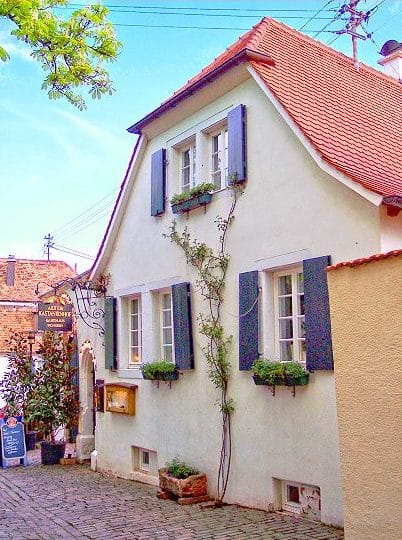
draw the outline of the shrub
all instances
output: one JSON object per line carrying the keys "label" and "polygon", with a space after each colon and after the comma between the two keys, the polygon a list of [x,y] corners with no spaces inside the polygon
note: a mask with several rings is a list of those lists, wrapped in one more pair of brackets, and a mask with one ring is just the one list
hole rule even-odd
{"label": "shrub", "polygon": [[195,469],[180,461],[178,457],[174,457],[171,462],[166,462],[166,472],[171,476],[178,479],[184,479],[190,476],[199,474],[199,471]]}

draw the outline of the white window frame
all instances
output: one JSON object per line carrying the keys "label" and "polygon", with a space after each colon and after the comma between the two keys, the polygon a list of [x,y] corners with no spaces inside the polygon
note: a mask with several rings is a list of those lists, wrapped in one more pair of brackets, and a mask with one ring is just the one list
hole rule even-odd
{"label": "white window frame", "polygon": [[[135,366],[141,365],[142,359],[142,305],[141,296],[129,297],[128,307],[129,315],[129,361],[128,363],[130,367]],[[133,330],[133,302],[137,301],[138,309],[136,314],[138,318],[138,328]],[[138,361],[132,361],[132,351],[134,347],[139,347],[138,348]],[[132,336],[135,331],[138,336],[138,345],[134,346]]]}
{"label": "white window frame", "polygon": [[[180,154],[180,188],[182,193],[188,192],[195,186],[196,182],[196,161],[197,157],[196,148],[196,142],[192,141],[191,143],[187,145],[182,147],[178,150]],[[188,153],[189,162],[188,165],[184,165],[184,156]],[[186,178],[186,171],[188,171],[188,178]]]}
{"label": "white window frame", "polygon": [[[300,492],[300,488],[302,484],[296,482],[286,481],[282,481],[282,508],[283,510],[295,513],[301,513]],[[299,496],[299,504],[288,500],[288,488],[289,486],[298,488]]]}
{"label": "white window frame", "polygon": [[[299,362],[304,365],[306,360],[301,358],[302,350],[301,343],[305,342],[305,337],[301,337],[299,330],[299,321],[304,323],[305,319],[305,315],[300,313],[298,309],[299,304],[298,299],[304,293],[299,293],[297,289],[297,278],[299,274],[303,275],[302,267],[298,266],[273,273],[274,283],[274,306],[275,328],[275,350],[276,358],[283,362],[290,361]],[[292,315],[287,317],[285,316],[280,317],[279,304],[279,277],[291,275],[292,291],[290,296],[292,299]],[[292,319],[293,333],[293,337],[289,339],[280,338],[280,325],[279,320]],[[293,341],[293,357],[289,360],[281,359],[281,352],[280,343],[283,341]]]}
{"label": "white window frame", "polygon": [[[170,361],[174,364],[175,363],[174,348],[174,328],[173,313],[173,309],[172,290],[164,290],[159,292],[159,309],[160,331],[160,344],[161,358],[165,360]],[[169,310],[171,314],[171,326],[164,326],[163,314]],[[164,329],[170,329],[171,329],[172,342],[169,344],[164,342]],[[170,295],[170,310],[165,309],[163,305],[163,299],[165,295]],[[166,359],[165,354],[165,347],[171,347],[171,360]]]}
{"label": "white window frame", "polygon": [[[214,184],[216,191],[226,188],[228,184],[228,128],[226,123],[218,127],[220,128],[209,133],[210,141],[210,182]],[[214,140],[220,136],[220,142],[218,142],[218,147],[216,151],[214,149]],[[220,166],[216,169],[214,166],[215,155],[220,162]],[[220,182],[218,187],[215,176],[216,177],[219,172],[220,174]]]}

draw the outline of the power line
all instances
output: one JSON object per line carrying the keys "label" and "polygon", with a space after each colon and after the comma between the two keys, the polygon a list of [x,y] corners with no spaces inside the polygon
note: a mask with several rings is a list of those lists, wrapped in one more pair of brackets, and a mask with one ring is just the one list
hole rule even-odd
{"label": "power line", "polygon": [[96,223],[100,220],[109,215],[109,211],[107,211],[96,219],[85,225],[83,227],[72,232],[66,236],[63,237],[63,240],[65,240],[77,234],[83,230]]}
{"label": "power line", "polygon": [[307,26],[313,19],[318,20],[317,15],[322,12],[325,8],[327,6],[335,0],[328,0],[319,10],[315,12],[313,16],[308,19],[298,30],[300,31],[301,30]]}
{"label": "power line", "polygon": [[95,258],[95,257],[83,255],[79,255],[76,253],[72,252],[72,251],[54,247],[52,248],[58,251],[71,255],[89,260],[94,260]]}
{"label": "power line", "polygon": [[[219,30],[242,31],[247,31],[251,29],[249,27],[245,28],[235,27],[211,27],[183,25],[161,25],[143,24],[121,23],[113,23],[113,26],[118,27],[135,27],[152,28],[175,29],[186,29],[209,30]],[[326,31],[325,28],[331,24],[333,20],[331,18],[331,22],[321,30],[309,30],[305,32],[317,32],[318,34],[323,32],[332,33],[334,31]]]}
{"label": "power line", "polygon": [[83,219],[79,221],[72,226],[62,232],[59,238],[63,239],[63,238],[71,236],[71,233],[75,232],[77,229],[82,230],[82,226],[90,222],[102,212],[107,210],[107,213],[114,203],[114,201],[112,200],[88,215]]}

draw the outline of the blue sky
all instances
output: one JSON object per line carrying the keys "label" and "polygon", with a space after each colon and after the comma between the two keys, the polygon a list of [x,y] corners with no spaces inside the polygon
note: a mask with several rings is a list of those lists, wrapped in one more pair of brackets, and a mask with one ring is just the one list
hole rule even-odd
{"label": "blue sky", "polygon": [[[327,3],[326,9],[337,9],[343,3],[337,0],[250,1],[203,2],[183,1],[108,0],[104,3],[111,8],[110,18],[116,25],[118,37],[123,44],[123,49],[116,63],[110,65],[109,69],[116,93],[97,102],[88,97],[88,111],[81,112],[62,100],[50,101],[41,89],[43,74],[38,64],[30,58],[30,50],[9,35],[10,24],[0,20],[0,42],[10,54],[12,60],[0,65],[0,118],[1,134],[0,157],[0,258],[13,254],[19,258],[43,258],[43,237],[50,232],[58,246],[95,256],[136,138],[126,132],[127,127],[150,111],[233,42],[250,27],[266,15],[276,18],[295,28],[305,25],[302,31],[313,37],[330,22],[336,12],[324,10],[309,22],[316,12]],[[402,0],[361,0],[359,8],[367,10],[378,4],[378,9],[366,25],[379,49],[388,38],[402,41]],[[372,41],[359,42],[359,56],[363,62],[377,67],[378,49]],[[77,262],[79,271],[86,269],[92,261],[52,249],[50,258],[65,260],[71,264]],[[337,36],[332,31],[342,28],[342,22],[333,22],[316,38],[327,44]],[[350,37],[340,36],[330,46],[347,54],[351,51]],[[197,28],[170,28],[166,26],[215,27],[219,30]]]}

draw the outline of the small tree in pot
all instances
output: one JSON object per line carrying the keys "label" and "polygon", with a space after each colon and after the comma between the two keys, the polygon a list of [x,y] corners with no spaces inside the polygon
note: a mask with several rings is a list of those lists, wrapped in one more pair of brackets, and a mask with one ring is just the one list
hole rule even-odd
{"label": "small tree in pot", "polygon": [[45,439],[41,445],[42,464],[49,464],[57,463],[64,456],[65,446],[65,441],[56,441],[57,430],[61,427],[70,428],[76,421],[79,410],[78,389],[73,383],[73,379],[76,369],[71,364],[71,359],[74,348],[74,344],[72,338],[66,338],[61,334],[50,332],[45,332],[41,345],[38,351],[43,360],[42,364],[35,373],[35,383],[31,397],[32,410],[30,414],[31,418],[43,433]]}

